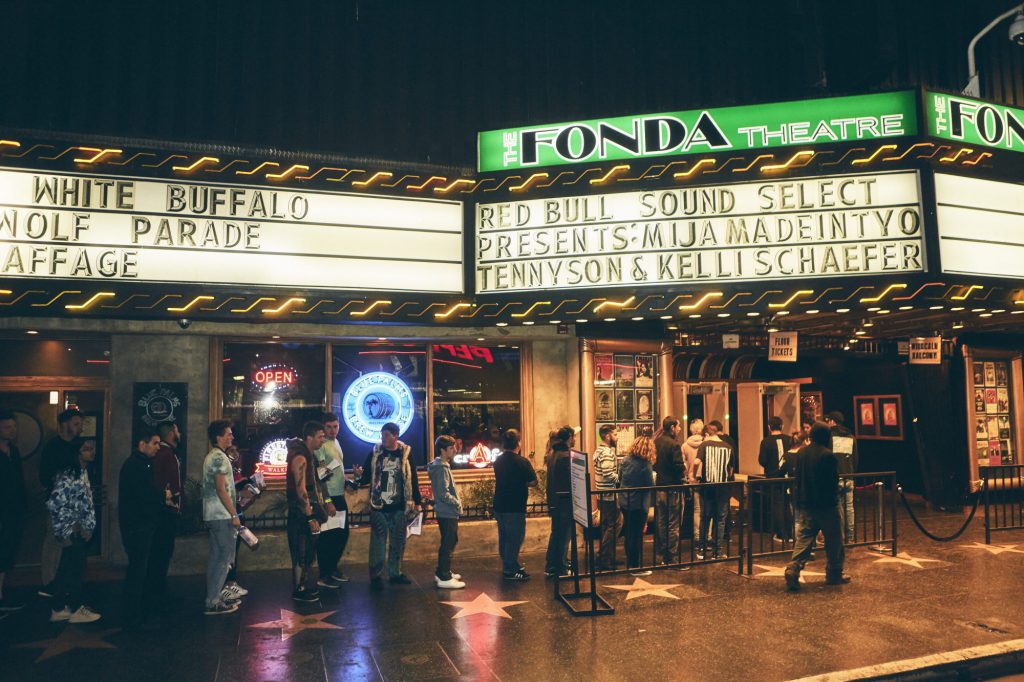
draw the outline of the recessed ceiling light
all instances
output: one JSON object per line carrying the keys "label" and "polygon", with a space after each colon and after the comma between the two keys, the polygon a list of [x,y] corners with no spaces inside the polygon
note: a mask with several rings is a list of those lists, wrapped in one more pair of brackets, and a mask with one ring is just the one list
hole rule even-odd
{"label": "recessed ceiling light", "polygon": [[536,323],[533,321],[525,321],[524,320],[523,325],[528,326],[534,325]]}
{"label": "recessed ceiling light", "polygon": [[859,342],[859,339],[857,338],[851,338],[849,341],[850,344],[854,344]]}
{"label": "recessed ceiling light", "polygon": [[585,319],[576,319],[575,322],[578,323],[583,324],[581,323],[585,323],[588,321]]}
{"label": "recessed ceiling light", "polygon": [[1024,310],[1015,310],[1010,312],[1012,313],[1010,314],[1015,315],[1020,314],[1024,314]]}
{"label": "recessed ceiling light", "polygon": [[279,339],[281,338],[280,335],[274,335],[273,334],[272,339]]}
{"label": "recessed ceiling light", "polygon": [[788,311],[778,311],[776,314],[780,316],[788,315],[791,313]]}
{"label": "recessed ceiling light", "polygon": [[817,309],[809,309],[811,310],[806,310],[807,314],[818,314],[820,311]]}
{"label": "recessed ceiling light", "polygon": [[[679,329],[678,325],[671,325],[667,327],[670,330],[677,330]],[[1020,312],[1024,312],[1024,311],[1020,311]]]}
{"label": "recessed ceiling light", "polygon": [[987,318],[992,316],[992,313],[982,313],[978,315],[980,316],[978,317]]}
{"label": "recessed ceiling light", "polygon": [[388,337],[378,337],[377,341],[387,341],[388,339]]}
{"label": "recessed ceiling light", "polygon": [[849,345],[845,345],[843,348],[844,351],[848,351],[850,350],[850,346]]}
{"label": "recessed ceiling light", "polygon": [[610,318],[604,318],[604,321],[609,322],[613,322],[617,319],[613,317],[608,317]]}
{"label": "recessed ceiling light", "polygon": [[877,312],[880,316],[881,315],[889,314],[891,311],[887,309],[878,309]]}
{"label": "recessed ceiling light", "polygon": [[690,313],[689,318],[696,319],[700,318],[702,314],[696,313],[695,314],[691,314]]}
{"label": "recessed ceiling light", "polygon": [[749,317],[755,317],[760,315],[760,313],[758,312],[748,312],[747,315]]}
{"label": "recessed ceiling light", "polygon": [[641,316],[636,316],[631,318],[633,322],[634,321],[642,321],[644,318]]}
{"label": "recessed ceiling light", "polygon": [[929,306],[929,310],[942,310],[945,306],[939,305]]}
{"label": "recessed ceiling light", "polygon": [[850,311],[850,309],[848,308],[840,308],[836,309],[837,314],[838,313],[846,313]]}
{"label": "recessed ceiling light", "polygon": [[549,324],[559,324],[562,322],[559,320],[549,320]]}
{"label": "recessed ceiling light", "polygon": [[962,322],[958,322],[953,324],[952,328],[955,329],[960,329],[964,327],[964,325]]}
{"label": "recessed ceiling light", "polygon": [[776,327],[769,327],[767,330],[768,333],[776,333],[780,330]]}
{"label": "recessed ceiling light", "polygon": [[880,307],[874,306],[876,307],[871,307],[867,309],[869,313],[870,312],[874,312],[880,310]]}
{"label": "recessed ceiling light", "polygon": [[725,318],[730,317],[731,314],[729,313],[719,313],[716,315],[720,318]]}
{"label": "recessed ceiling light", "polygon": [[497,321],[496,326],[500,327],[504,327],[508,326],[508,323],[506,322],[498,322]]}
{"label": "recessed ceiling light", "polygon": [[963,311],[964,309],[964,307],[960,306],[956,307],[951,307],[950,310],[954,312]]}
{"label": "recessed ceiling light", "polygon": [[670,315],[664,315],[659,317],[663,320],[668,320],[672,319],[672,316]]}
{"label": "recessed ceiling light", "polygon": [[994,309],[990,312],[994,313],[998,314],[999,313],[1003,313],[1007,311],[1004,309]]}
{"label": "recessed ceiling light", "polygon": [[863,324],[864,327],[872,327],[874,326],[874,322],[870,321],[865,321]]}
{"label": "recessed ceiling light", "polygon": [[983,308],[975,308],[970,311],[976,313],[983,312],[987,309]]}
{"label": "recessed ceiling light", "polygon": [[905,311],[912,310],[914,306],[907,305],[905,306],[900,306],[899,309],[901,311]]}
{"label": "recessed ceiling light", "polygon": [[29,335],[37,335],[38,333],[38,331],[34,330],[28,330],[25,332]]}
{"label": "recessed ceiling light", "polygon": [[482,342],[486,340],[485,337],[479,337],[476,339],[478,342]]}
{"label": "recessed ceiling light", "polygon": [[859,336],[860,335],[865,335],[867,332],[863,330],[858,330],[854,332],[854,333]]}

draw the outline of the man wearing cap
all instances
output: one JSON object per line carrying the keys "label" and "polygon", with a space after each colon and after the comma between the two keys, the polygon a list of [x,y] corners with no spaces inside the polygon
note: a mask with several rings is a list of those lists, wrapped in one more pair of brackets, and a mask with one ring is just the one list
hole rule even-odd
{"label": "man wearing cap", "polygon": [[[854,435],[844,424],[844,414],[839,411],[833,411],[824,416],[824,422],[829,426],[831,435],[831,448],[838,461],[838,474],[843,475],[850,475],[856,473],[858,461],[857,445]],[[840,479],[839,489],[841,497],[839,501],[840,507],[842,513],[846,542],[851,543],[855,541],[854,492],[854,482],[852,478]]]}

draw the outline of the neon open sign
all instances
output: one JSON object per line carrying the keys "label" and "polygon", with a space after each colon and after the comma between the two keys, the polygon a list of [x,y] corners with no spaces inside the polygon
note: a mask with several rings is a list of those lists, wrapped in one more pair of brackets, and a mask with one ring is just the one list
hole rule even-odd
{"label": "neon open sign", "polygon": [[253,382],[259,386],[266,387],[273,383],[275,387],[289,386],[295,383],[296,372],[293,368],[279,365],[271,365],[257,370],[252,374]]}

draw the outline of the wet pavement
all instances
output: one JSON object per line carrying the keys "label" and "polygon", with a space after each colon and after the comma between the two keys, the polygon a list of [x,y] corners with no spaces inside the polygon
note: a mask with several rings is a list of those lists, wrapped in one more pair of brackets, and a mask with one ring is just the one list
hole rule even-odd
{"label": "wet pavement", "polygon": [[[620,574],[599,579],[599,591],[617,610],[611,617],[575,618],[552,596],[552,583],[541,575],[543,556],[524,557],[535,578],[524,585],[501,581],[497,558],[463,560],[455,567],[469,584],[465,590],[439,591],[432,585],[433,564],[408,564],[405,569],[415,584],[370,592],[365,572],[349,566],[352,581],[333,593],[325,590],[320,604],[292,603],[287,572],[244,573],[239,578],[250,592],[238,614],[215,617],[202,616],[202,576],[172,579],[173,601],[165,610],[162,628],[154,633],[121,631],[117,610],[120,585],[101,576],[89,582],[87,602],[106,616],[87,626],[49,624],[46,602],[15,587],[14,596],[27,597],[28,607],[0,620],[0,680],[249,680],[615,680],[638,679],[705,680],[784,680],[1024,638],[1024,611],[1020,608],[1024,571],[1024,530],[994,535],[994,545],[984,546],[980,520],[959,540],[940,544],[926,539],[905,519],[901,519],[899,556],[891,557],[863,548],[851,550],[846,566],[854,581],[838,588],[824,584],[823,557],[809,565],[801,592],[786,593],[781,572],[784,560],[757,561],[753,577],[737,575],[736,562],[665,571],[641,578]],[[964,519],[956,515],[930,514],[924,520],[932,532],[951,533]]]}

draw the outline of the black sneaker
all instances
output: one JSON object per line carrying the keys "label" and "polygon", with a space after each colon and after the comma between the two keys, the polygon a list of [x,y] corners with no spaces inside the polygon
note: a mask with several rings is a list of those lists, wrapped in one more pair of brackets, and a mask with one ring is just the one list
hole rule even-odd
{"label": "black sneaker", "polygon": [[785,580],[788,591],[797,591],[800,589],[799,572],[788,570],[785,571]]}
{"label": "black sneaker", "polygon": [[350,581],[349,577],[345,573],[338,571],[332,574],[331,574],[330,578],[337,583],[345,583]]}
{"label": "black sneaker", "polygon": [[51,582],[46,585],[42,586],[37,592],[38,596],[45,598],[53,598],[56,591],[56,587],[54,582]]}
{"label": "black sneaker", "polygon": [[220,615],[224,615],[236,612],[239,607],[237,603],[231,605],[221,602],[209,607],[204,610],[204,614],[209,616]]}
{"label": "black sneaker", "polygon": [[524,582],[529,580],[530,576],[523,571],[518,571],[512,574],[507,574],[503,573],[502,576],[504,580],[515,582]]}
{"label": "black sneaker", "polygon": [[413,582],[403,573],[396,576],[389,577],[389,584],[396,584],[409,585]]}
{"label": "black sneaker", "polygon": [[313,590],[301,589],[293,592],[292,598],[294,601],[310,603],[319,601],[320,597],[319,593]]}
{"label": "black sneaker", "polygon": [[339,585],[333,578],[328,576],[319,578],[317,582],[318,587],[334,590],[338,589]]}

